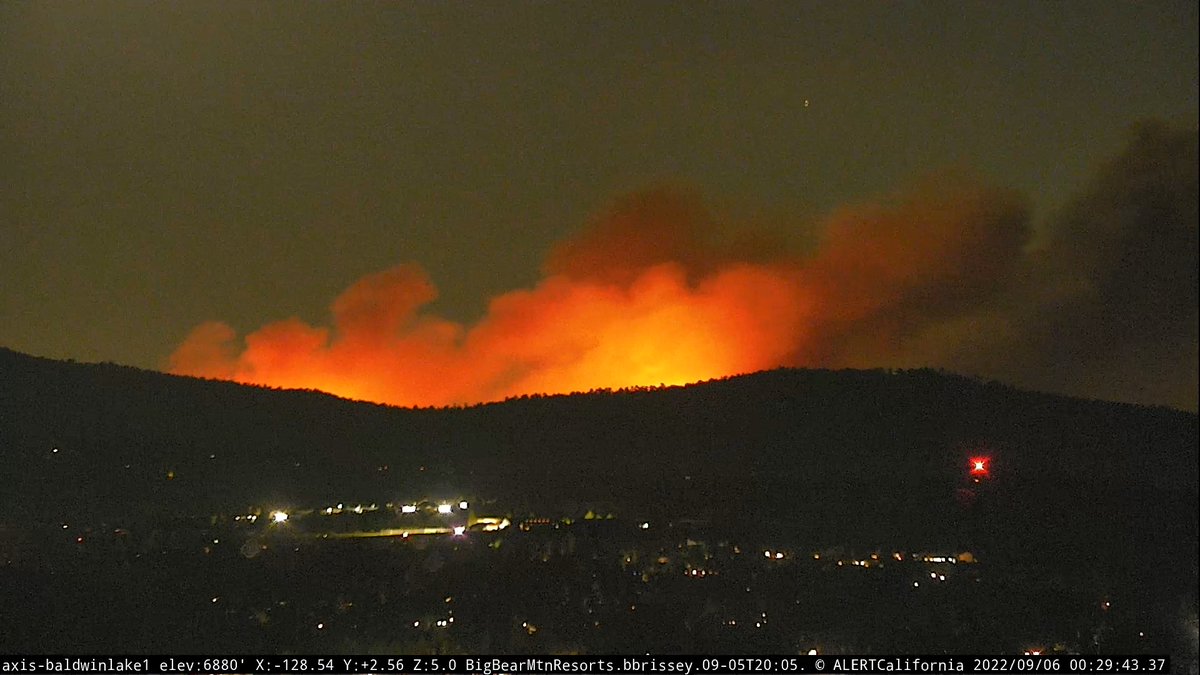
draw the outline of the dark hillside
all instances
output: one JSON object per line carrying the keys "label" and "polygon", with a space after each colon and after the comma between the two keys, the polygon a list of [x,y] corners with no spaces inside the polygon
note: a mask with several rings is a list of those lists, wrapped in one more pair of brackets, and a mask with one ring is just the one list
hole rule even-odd
{"label": "dark hillside", "polygon": [[[124,367],[57,362],[0,350],[0,442],[5,520],[53,520],[80,514],[117,519],[143,513],[205,514],[256,505],[316,505],[338,500],[388,500],[446,490],[485,495],[521,511],[570,510],[598,502],[641,517],[701,517],[725,528],[768,535],[779,531],[820,541],[966,542],[1018,557],[1093,560],[1100,542],[1121,542],[1102,564],[1122,569],[1138,565],[1148,552],[1194,554],[1197,537],[1197,416],[1177,411],[1050,396],[934,371],[772,371],[684,387],[529,398],[462,409],[409,410],[352,402],[315,392],[279,391],[171,376]],[[978,487],[966,480],[966,459],[975,452],[993,457],[993,477]]]}

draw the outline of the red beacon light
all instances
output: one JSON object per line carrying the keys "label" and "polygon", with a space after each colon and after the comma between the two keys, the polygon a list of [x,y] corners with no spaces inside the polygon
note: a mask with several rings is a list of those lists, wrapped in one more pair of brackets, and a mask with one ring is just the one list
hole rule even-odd
{"label": "red beacon light", "polygon": [[977,482],[981,479],[989,476],[989,469],[990,459],[986,457],[972,457],[969,461],[969,472],[973,479]]}

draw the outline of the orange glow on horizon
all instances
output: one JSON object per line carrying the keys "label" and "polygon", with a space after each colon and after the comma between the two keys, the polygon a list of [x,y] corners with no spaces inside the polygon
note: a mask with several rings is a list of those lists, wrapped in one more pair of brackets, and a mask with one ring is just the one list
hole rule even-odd
{"label": "orange glow on horizon", "polygon": [[[316,389],[348,398],[402,405],[441,405],[493,401],[529,393],[565,393],[636,386],[679,385],[784,365],[796,337],[796,293],[787,283],[760,270],[732,269],[692,288],[676,266],[666,265],[647,270],[630,289],[603,283],[577,283],[558,277],[548,279],[533,290],[512,292],[493,300],[488,318],[470,329],[438,319],[414,315],[392,335],[370,335],[339,321],[332,331],[291,320],[269,325],[246,337],[245,348],[236,359],[229,356],[233,332],[221,324],[202,324],[175,353],[173,372],[293,389]],[[402,287],[424,277],[412,267],[402,266],[370,277],[347,290],[337,303],[368,288],[383,288],[388,296],[404,293]],[[749,316],[748,305],[763,307],[763,315]]]}
{"label": "orange glow on horizon", "polygon": [[[735,254],[727,247],[706,243],[699,209],[685,199],[657,194],[634,196],[577,238],[561,243],[549,256],[543,278],[531,288],[510,291],[491,299],[485,317],[467,326],[422,310],[437,297],[437,290],[419,265],[404,264],[361,278],[333,301],[329,326],[314,326],[294,318],[270,323],[240,339],[232,328],[218,321],[198,325],[169,358],[170,372],[281,388],[321,390],[348,398],[406,406],[443,406],[494,401],[527,394],[553,394],[642,386],[679,385],[784,366],[877,366],[895,362],[898,346],[975,294],[991,292],[1022,240],[1011,224],[1023,212],[1005,196],[968,185],[958,187],[948,196],[925,189],[895,203],[840,211],[829,218],[821,246],[803,255],[782,253]],[[912,308],[936,295],[948,297],[928,318]]]}

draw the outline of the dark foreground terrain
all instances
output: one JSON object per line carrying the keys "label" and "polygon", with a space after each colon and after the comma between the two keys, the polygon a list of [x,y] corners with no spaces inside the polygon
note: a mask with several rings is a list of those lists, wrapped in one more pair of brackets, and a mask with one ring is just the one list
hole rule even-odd
{"label": "dark foreground terrain", "polygon": [[[1195,654],[1197,591],[1197,417],[1177,411],[1056,397],[932,371],[775,371],[685,387],[528,398],[470,408],[405,410],[345,401],[314,392],[287,392],[181,378],[114,366],[53,362],[0,351],[0,651],[683,652],[940,652],[1060,651]],[[401,503],[461,497],[512,524],[498,532],[350,538],[323,535],[381,531],[404,524]],[[318,515],[338,503],[372,505],[368,515]],[[967,459],[987,456],[989,472],[976,483]],[[294,514],[286,523],[271,523],[273,509]]]}

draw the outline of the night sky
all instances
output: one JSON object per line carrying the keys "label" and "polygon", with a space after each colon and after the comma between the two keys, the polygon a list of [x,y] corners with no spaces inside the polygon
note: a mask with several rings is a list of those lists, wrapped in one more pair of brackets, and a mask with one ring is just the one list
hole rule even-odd
{"label": "night sky", "polygon": [[942,367],[1047,391],[1197,409],[1197,3],[1189,2],[820,3],[508,2],[167,3],[87,2],[0,3],[0,345],[43,356],[104,361],[281,386],[312,386],[359,398],[406,404],[467,403],[532,392],[691,381],[773,366]]}

